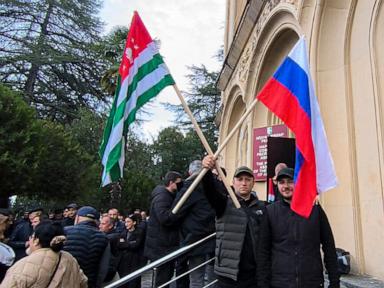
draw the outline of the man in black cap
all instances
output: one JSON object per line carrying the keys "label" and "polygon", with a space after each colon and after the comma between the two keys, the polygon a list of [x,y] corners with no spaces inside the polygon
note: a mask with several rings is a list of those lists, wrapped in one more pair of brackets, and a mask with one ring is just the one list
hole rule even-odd
{"label": "man in black cap", "polygon": [[74,222],[78,208],[78,205],[74,203],[70,203],[72,204],[67,205],[67,207],[65,207],[65,210],[67,210],[66,216],[64,217],[62,221],[62,225],[63,227],[70,226],[74,225]]}
{"label": "man in black cap", "polygon": [[[259,229],[265,210],[265,203],[257,198],[256,193],[252,191],[254,183],[254,178],[253,171],[245,165],[236,169],[233,180],[233,188],[241,206],[238,210],[229,197],[223,184],[216,179],[210,170],[205,175],[202,182],[207,198],[216,212],[216,251],[215,272],[218,277],[218,285],[220,288],[233,287],[256,287],[257,280],[256,275],[257,250]],[[215,163],[213,156],[206,156],[203,160],[203,167],[210,169],[214,169]]]}
{"label": "man in black cap", "polygon": [[96,221],[99,221],[99,214],[96,209],[90,206],[84,206],[77,211],[74,226],[65,227],[65,232],[67,239],[64,246],[64,250],[70,253],[75,257],[84,273],[88,278],[88,287],[100,287],[106,276],[109,264],[110,252],[110,248],[107,237],[103,232],[99,231]]}
{"label": "man in black cap", "polygon": [[311,287],[316,288],[324,287],[323,268],[322,259],[320,251],[320,245],[324,253],[324,260],[330,283],[328,287],[335,288],[340,288],[339,277],[337,267],[336,250],[331,228],[326,215],[320,205],[315,204],[308,219],[301,216],[292,211],[290,207],[291,202],[294,191],[294,170],[291,168],[283,168],[277,175],[276,179],[279,191],[283,199],[272,204],[267,207],[266,215],[261,226],[258,267],[258,287],[261,288]]}

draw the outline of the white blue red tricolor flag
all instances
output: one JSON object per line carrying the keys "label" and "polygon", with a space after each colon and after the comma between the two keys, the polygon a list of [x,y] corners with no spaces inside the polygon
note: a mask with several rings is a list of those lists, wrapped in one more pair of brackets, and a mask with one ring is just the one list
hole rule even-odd
{"label": "white blue red tricolor flag", "polygon": [[329,149],[312,80],[310,74],[305,40],[302,36],[284,61],[277,70],[271,79],[270,78],[257,97],[266,106],[284,122],[295,135],[296,139],[296,158],[294,180],[295,184],[294,193],[291,205],[292,210],[304,217],[309,217],[317,193],[321,193],[333,188],[337,185],[337,180],[331,155]]}
{"label": "white blue red tricolor flag", "polygon": [[268,203],[272,203],[276,200],[275,197],[273,182],[273,180],[274,179],[270,178],[268,180],[268,190],[267,201]]}

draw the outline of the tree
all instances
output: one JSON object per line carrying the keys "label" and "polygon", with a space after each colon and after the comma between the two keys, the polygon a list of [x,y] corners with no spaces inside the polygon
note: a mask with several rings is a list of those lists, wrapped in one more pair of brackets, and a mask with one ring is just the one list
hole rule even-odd
{"label": "tree", "polygon": [[173,170],[181,173],[186,174],[190,162],[197,159],[201,159],[204,154],[205,149],[203,147],[200,140],[194,130],[190,130],[185,136],[177,127],[168,127],[160,131],[157,139],[153,143],[154,158],[157,175],[164,176],[167,171]]}
{"label": "tree", "polygon": [[77,110],[81,107],[96,108],[105,96],[99,85],[100,76],[105,66],[103,59],[96,48],[102,28],[102,24],[97,15],[101,5],[101,0],[68,0],[64,1],[48,0],[7,0],[0,3],[0,81],[18,90],[23,91],[27,101],[37,108],[39,116],[64,122],[69,122],[77,117]]}
{"label": "tree", "polygon": [[19,95],[0,84],[0,119],[1,123],[0,130],[0,176],[2,180],[1,187],[1,196],[5,199],[12,195],[19,195],[42,200],[54,199],[59,202],[73,201],[80,198],[81,193],[88,194],[97,192],[100,181],[100,164],[79,143],[61,124],[37,119],[33,108],[29,107]]}
{"label": "tree", "polygon": [[118,75],[118,71],[125,45],[126,39],[128,32],[128,28],[121,26],[117,26],[106,36],[101,41],[99,49],[103,52],[108,63],[108,66],[106,70],[102,75],[101,80],[101,85],[102,89],[108,93],[108,95],[114,95],[116,88]]}
{"label": "tree", "polygon": [[2,207],[8,201],[8,197],[15,194],[21,194],[26,193],[31,185],[36,174],[39,161],[40,152],[37,148],[40,144],[40,128],[35,119],[35,112],[22,100],[21,96],[0,84],[0,178],[2,180],[0,197],[2,197]]}
{"label": "tree", "polygon": [[72,136],[88,154],[92,156],[96,162],[101,162],[98,152],[100,144],[103,134],[104,124],[106,117],[105,115],[99,113],[86,108],[79,109],[78,118],[74,120],[71,124],[66,126],[66,129]]}
{"label": "tree", "polygon": [[87,181],[89,173],[95,171],[89,169],[94,164],[93,159],[73,137],[70,133],[66,132],[62,125],[47,121],[41,121],[43,127],[41,137],[45,140],[39,159],[38,173],[35,179],[35,190],[33,195],[39,195],[43,198],[50,197],[54,194],[56,199],[62,199],[68,201],[76,199],[79,194],[88,190],[97,190],[97,183],[91,183]]}

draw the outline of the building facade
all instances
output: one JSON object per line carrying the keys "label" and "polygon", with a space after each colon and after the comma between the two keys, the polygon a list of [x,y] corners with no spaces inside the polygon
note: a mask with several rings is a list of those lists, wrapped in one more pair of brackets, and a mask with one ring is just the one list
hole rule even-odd
{"label": "building facade", "polygon": [[[351,252],[352,273],[365,274],[384,280],[384,86],[384,5],[382,0],[227,0],[227,7],[224,45],[225,59],[218,82],[218,86],[222,92],[223,104],[220,120],[220,141],[223,141],[252,102],[254,98],[288,53],[301,35],[305,35],[309,48],[310,66],[325,127],[339,182],[339,186],[321,196],[321,202],[326,211],[332,225],[337,246]],[[257,103],[255,108],[238,130],[223,151],[221,160],[231,176],[235,167],[244,164],[252,167],[252,157],[253,153],[252,132],[254,128],[281,124],[280,120],[270,113],[261,103]],[[257,182],[256,190],[265,191],[265,182]],[[261,193],[263,199],[265,194]]]}

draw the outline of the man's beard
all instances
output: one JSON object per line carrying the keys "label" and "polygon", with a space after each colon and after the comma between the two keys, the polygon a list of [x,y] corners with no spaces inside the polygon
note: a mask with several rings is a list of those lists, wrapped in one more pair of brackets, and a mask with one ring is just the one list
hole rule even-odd
{"label": "man's beard", "polygon": [[291,201],[293,196],[292,192],[290,196],[286,196],[282,193],[280,191],[280,193],[283,198],[284,199],[288,201]]}

